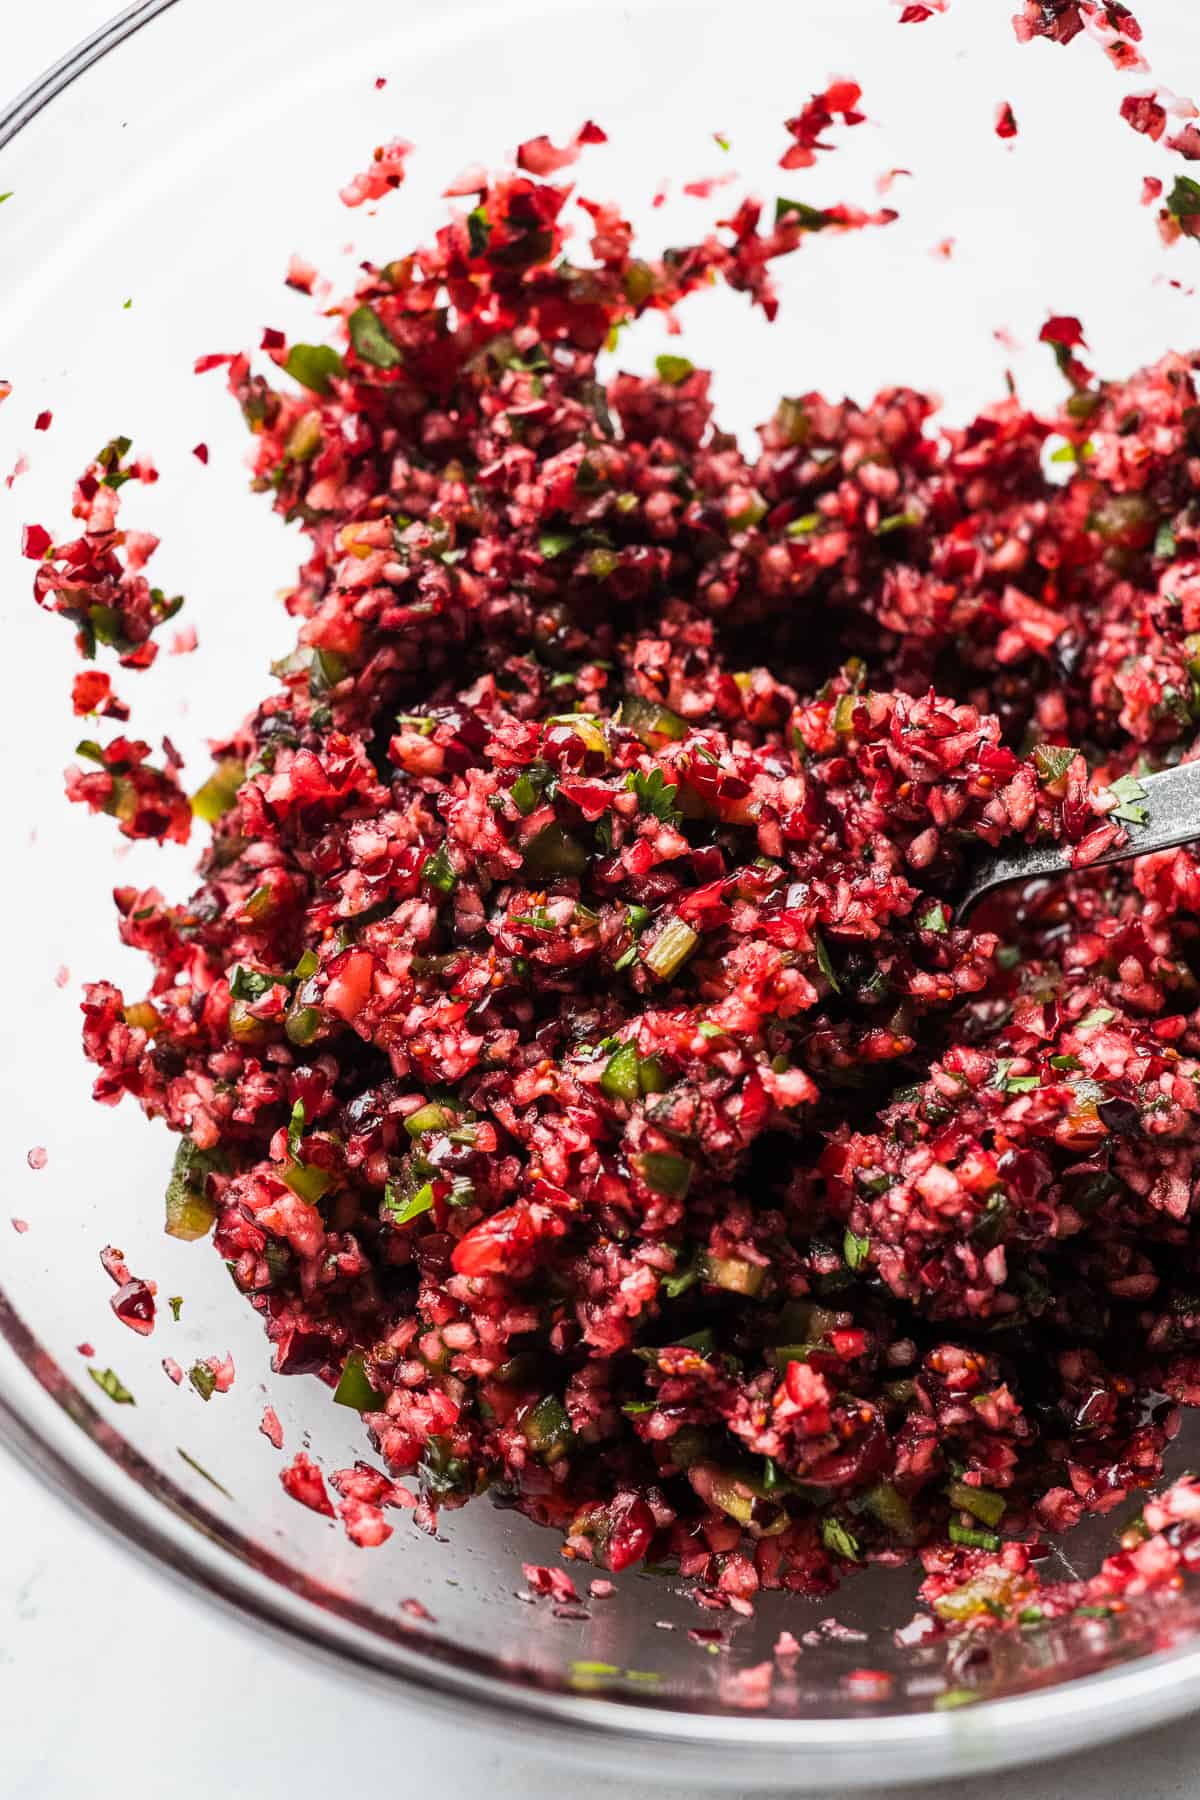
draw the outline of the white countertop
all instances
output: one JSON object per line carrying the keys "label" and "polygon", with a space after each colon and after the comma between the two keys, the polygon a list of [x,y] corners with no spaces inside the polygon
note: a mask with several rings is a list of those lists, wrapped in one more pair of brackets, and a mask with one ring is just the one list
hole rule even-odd
{"label": "white countertop", "polygon": [[[295,1800],[345,1789],[360,1793],[383,1778],[409,1794],[473,1795],[487,1785],[491,1800],[538,1800],[563,1778],[544,1764],[509,1759],[503,1768],[485,1741],[463,1734],[448,1753],[444,1732],[374,1696],[332,1683],[320,1667],[276,1649],[122,1554],[6,1459],[0,1458],[0,1507],[5,1549],[0,1562],[0,1790],[5,1800],[77,1800],[140,1791],[147,1783],[179,1800]],[[1069,1800],[1135,1794],[1142,1800],[1163,1800],[1200,1792],[1200,1716],[1134,1741],[1037,1770],[956,1783],[961,1800]],[[7,8],[0,85],[14,91],[107,17],[119,0],[49,0],[48,4]],[[615,1780],[579,1781],[569,1776],[573,1800],[598,1800],[619,1790]],[[648,1780],[644,1794],[669,1800],[693,1791]],[[396,1771],[396,1738],[403,1744],[403,1762]],[[654,1773],[670,1776],[665,1758]],[[989,0],[1009,11],[1012,0]]]}

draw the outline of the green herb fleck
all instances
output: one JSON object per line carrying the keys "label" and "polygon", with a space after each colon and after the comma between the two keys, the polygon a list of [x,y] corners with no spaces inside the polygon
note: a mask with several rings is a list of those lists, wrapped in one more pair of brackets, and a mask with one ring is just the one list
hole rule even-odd
{"label": "green herb fleck", "polygon": [[656,767],[646,774],[640,771],[632,771],[626,779],[626,787],[636,794],[641,808],[665,823],[674,825],[682,816],[674,804],[678,791],[678,785],[667,782],[661,768]]}
{"label": "green herb fleck", "polygon": [[184,1462],[226,1498],[233,1501],[233,1496],[228,1490],[182,1447],[177,1447],[178,1454]]}
{"label": "green herb fleck", "polygon": [[1039,778],[1046,786],[1052,786],[1064,778],[1077,753],[1074,747],[1041,744],[1034,748],[1033,757]]}
{"label": "green herb fleck", "polygon": [[828,1516],[822,1520],[821,1527],[822,1542],[826,1548],[846,1560],[858,1562],[861,1554],[859,1542],[852,1532],[836,1517]]}
{"label": "green herb fleck", "polygon": [[89,1366],[88,1371],[90,1377],[103,1392],[116,1404],[136,1404],[134,1397],[111,1368],[103,1370]]}
{"label": "green herb fleck", "polygon": [[205,1362],[195,1361],[188,1373],[189,1382],[205,1403],[209,1401],[215,1389],[216,1376]]}
{"label": "green herb fleck", "polygon": [[1107,792],[1120,802],[1112,811],[1110,817],[1130,823],[1145,824],[1148,815],[1145,807],[1138,803],[1146,797],[1146,790],[1133,774],[1126,774],[1110,785]]}
{"label": "green herb fleck", "polygon": [[575,540],[575,534],[569,530],[560,529],[544,531],[538,536],[538,549],[544,559],[553,560],[573,547]]}
{"label": "green herb fleck", "polygon": [[813,935],[816,958],[820,970],[829,983],[834,992],[841,993],[840,983],[835,971],[826,945],[822,936],[819,932],[814,931]]}
{"label": "green herb fleck", "polygon": [[1173,216],[1180,219],[1185,219],[1200,215],[1200,183],[1186,176],[1178,175],[1175,180],[1174,185],[1166,200],[1166,210]]}
{"label": "green herb fleck", "polygon": [[422,878],[444,895],[452,894],[459,877],[451,864],[445,842],[436,851],[426,858],[421,871]]}
{"label": "green herb fleck", "polygon": [[391,1182],[385,1188],[384,1206],[391,1217],[391,1222],[397,1226],[405,1225],[430,1210],[433,1205],[433,1189],[431,1183],[426,1183],[413,1194],[406,1195],[396,1189]]}
{"label": "green herb fleck", "polygon": [[378,315],[371,306],[364,304],[351,313],[347,322],[351,343],[360,360],[386,371],[399,366],[403,360],[402,352],[389,335]]}
{"label": "green herb fleck", "polygon": [[860,1237],[847,1228],[843,1241],[843,1256],[848,1267],[856,1272],[867,1264],[869,1258],[870,1244],[870,1237]]}
{"label": "green herb fleck", "polygon": [[821,230],[831,222],[829,214],[800,201],[781,197],[775,202],[775,222],[777,226],[785,221],[804,230]]}
{"label": "green herb fleck", "polygon": [[487,212],[484,206],[479,205],[468,214],[467,221],[470,255],[475,258],[485,254],[490,240],[491,228]]}

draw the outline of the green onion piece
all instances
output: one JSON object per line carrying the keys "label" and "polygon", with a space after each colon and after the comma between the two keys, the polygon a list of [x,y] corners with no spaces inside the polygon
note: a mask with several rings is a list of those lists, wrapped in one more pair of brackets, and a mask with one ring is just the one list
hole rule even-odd
{"label": "green onion piece", "polygon": [[206,1235],[211,1229],[216,1217],[216,1207],[204,1196],[207,1178],[215,1163],[213,1157],[199,1149],[189,1137],[183,1137],[176,1151],[172,1173],[165,1194],[165,1230],[167,1235],[186,1241],[193,1241]]}
{"label": "green onion piece", "polygon": [[287,1143],[289,1152],[293,1159],[300,1161],[300,1146],[306,1122],[306,1108],[303,1100],[297,1100],[293,1106],[287,1129]]}
{"label": "green onion piece", "polygon": [[348,1355],[333,1397],[335,1403],[353,1409],[360,1413],[381,1410],[384,1402],[384,1397],[371,1387],[366,1371],[362,1354],[356,1351]]}
{"label": "green onion piece", "polygon": [[578,875],[587,867],[589,859],[587,850],[566,832],[562,827],[556,823],[548,825],[532,839],[525,849],[525,864],[532,872],[549,875]]}
{"label": "green onion piece", "polygon": [[565,1454],[573,1434],[569,1417],[562,1403],[556,1395],[550,1393],[537,1403],[522,1422],[521,1429],[531,1449],[547,1463],[554,1463]]}
{"label": "green onion piece", "polygon": [[303,386],[322,395],[329,394],[331,376],[342,376],[345,371],[343,357],[333,346],[321,345],[294,344],[290,348],[284,366],[285,371]]}
{"label": "green onion piece", "polygon": [[426,1183],[414,1193],[405,1196],[389,1182],[385,1189],[384,1206],[391,1216],[391,1222],[397,1226],[405,1225],[430,1210],[433,1205],[433,1189],[431,1183]]}
{"label": "green onion piece", "polygon": [[856,1562],[861,1559],[860,1545],[852,1532],[836,1517],[828,1516],[822,1520],[821,1527],[822,1540],[825,1547],[844,1559]]}
{"label": "green onion piece", "polygon": [[676,917],[667,922],[653,943],[645,953],[643,960],[652,973],[664,981],[673,977],[699,944],[699,935],[684,921]]}
{"label": "green onion piece", "polygon": [[282,1178],[288,1187],[306,1204],[316,1205],[332,1185],[333,1177],[331,1172],[317,1165],[292,1162],[283,1169]]}
{"label": "green onion piece", "polygon": [[682,717],[660,703],[649,701],[637,695],[626,695],[621,700],[619,714],[620,723],[650,745],[656,737],[679,741],[686,737],[688,728]]}
{"label": "green onion piece", "polygon": [[693,1286],[699,1278],[699,1271],[694,1265],[681,1268],[677,1265],[676,1270],[670,1274],[663,1277],[660,1284],[661,1292],[669,1299],[676,1299]]}
{"label": "green onion piece", "polygon": [[1001,1546],[1001,1538],[993,1532],[963,1527],[951,1520],[948,1530],[951,1542],[967,1547],[993,1551],[999,1550]]}
{"label": "green onion piece", "polygon": [[213,773],[201,786],[191,798],[191,808],[194,816],[211,824],[215,823],[235,805],[238,790],[245,779],[245,765],[237,759],[227,758],[218,762]]}
{"label": "green onion piece", "polygon": [[421,877],[444,895],[450,895],[457,885],[458,875],[450,861],[446,846],[443,842],[436,851],[426,858],[421,870]]}
{"label": "green onion piece", "polygon": [[765,1267],[740,1258],[706,1255],[700,1259],[700,1272],[701,1278],[727,1291],[749,1296],[757,1294],[761,1288],[766,1274]]}
{"label": "green onion piece", "polygon": [[683,1198],[688,1191],[694,1167],[688,1158],[669,1152],[648,1152],[632,1159],[644,1183],[653,1191],[674,1198]]}
{"label": "green onion piece", "polygon": [[609,1059],[601,1076],[599,1084],[602,1092],[610,1098],[631,1103],[640,1096],[639,1059],[635,1046],[630,1042],[621,1045]]}
{"label": "green onion piece", "polygon": [[364,304],[351,313],[347,322],[351,343],[360,360],[382,369],[390,369],[400,365],[403,360],[402,352],[389,335],[377,314],[369,305]]}
{"label": "green onion piece", "polygon": [[993,1490],[973,1486],[960,1480],[954,1480],[948,1485],[946,1492],[951,1504],[970,1513],[985,1525],[991,1527],[998,1525],[1006,1509],[1006,1501],[1003,1495]]}
{"label": "green onion piece", "polygon": [[887,1530],[898,1536],[906,1539],[912,1536],[914,1525],[913,1515],[908,1502],[890,1482],[881,1482],[864,1492],[859,1504]]}

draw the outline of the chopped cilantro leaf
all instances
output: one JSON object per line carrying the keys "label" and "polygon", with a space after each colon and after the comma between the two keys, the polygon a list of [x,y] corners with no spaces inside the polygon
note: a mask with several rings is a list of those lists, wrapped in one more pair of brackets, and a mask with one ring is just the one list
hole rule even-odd
{"label": "chopped cilantro leaf", "polygon": [[1039,778],[1046,786],[1051,786],[1064,778],[1077,753],[1074,747],[1041,744],[1034,748],[1033,757]]}
{"label": "chopped cilantro leaf", "polygon": [[631,772],[626,781],[626,787],[636,794],[641,807],[663,822],[669,824],[676,824],[682,816],[674,804],[678,791],[677,785],[666,781],[663,771],[656,767],[646,774],[640,771]]}
{"label": "chopped cilantro leaf", "polygon": [[1148,815],[1145,807],[1138,803],[1146,797],[1146,790],[1133,774],[1126,774],[1110,785],[1107,791],[1120,802],[1109,816],[1129,823],[1144,824]]}

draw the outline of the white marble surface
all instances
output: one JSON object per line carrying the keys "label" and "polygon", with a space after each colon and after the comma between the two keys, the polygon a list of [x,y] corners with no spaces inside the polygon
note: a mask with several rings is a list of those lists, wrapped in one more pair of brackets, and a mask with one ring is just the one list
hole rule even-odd
{"label": "white marble surface", "polygon": [[[543,1765],[509,1759],[501,1769],[486,1743],[465,1736],[454,1745],[454,1778],[447,1779],[445,1739],[376,1697],[355,1693],[313,1665],[278,1652],[120,1553],[8,1461],[0,1458],[0,1515],[5,1545],[0,1561],[0,1792],[6,1800],[74,1800],[142,1790],[147,1783],[176,1800],[285,1800],[343,1790],[362,1792],[395,1766],[396,1740],[404,1745],[399,1780],[405,1793],[476,1794],[486,1783],[493,1800],[538,1800],[562,1779]],[[1200,1722],[1198,1718],[1122,1745],[1029,1772],[956,1784],[961,1800],[1066,1800],[1134,1794],[1141,1800],[1164,1800],[1200,1792]],[[107,0],[46,0],[5,8],[0,85],[14,91],[109,14]],[[686,1791],[670,1785],[666,1760],[647,1773],[645,1795],[670,1800]],[[574,1800],[598,1800],[617,1791],[616,1782],[569,1780]],[[1008,11],[1009,0],[985,0]]]}

